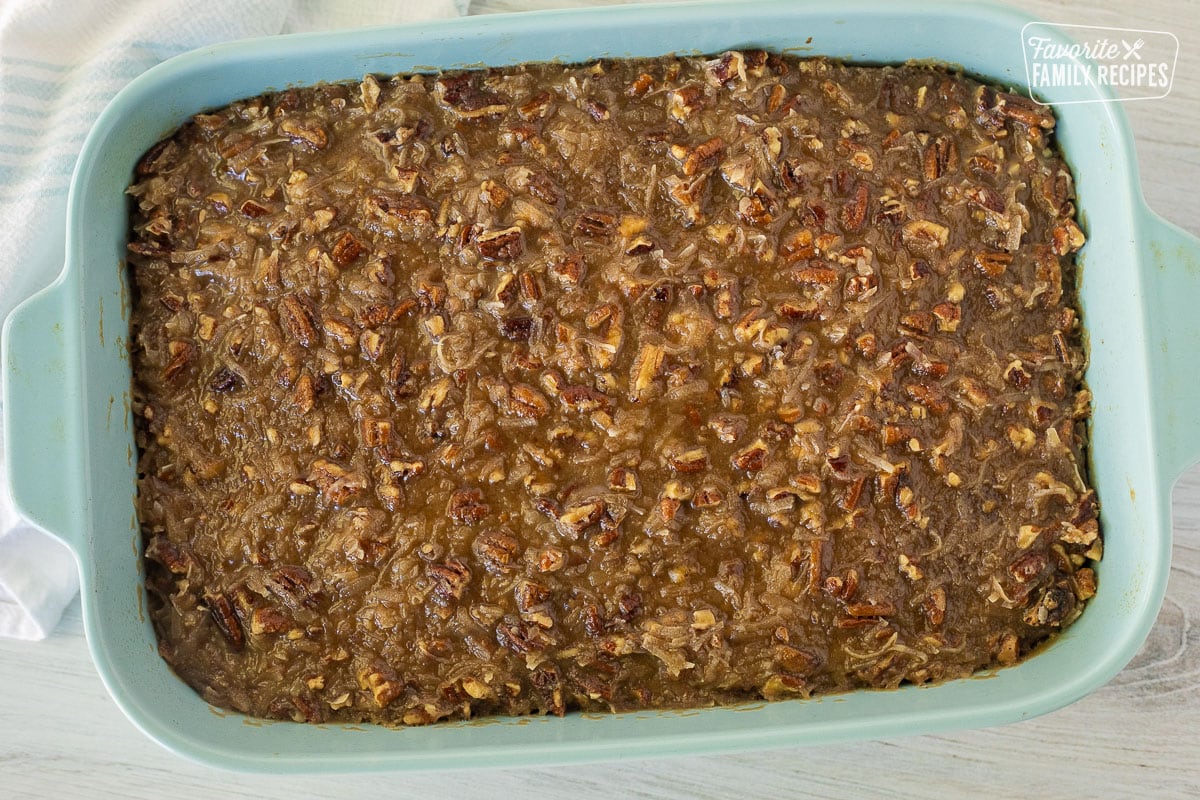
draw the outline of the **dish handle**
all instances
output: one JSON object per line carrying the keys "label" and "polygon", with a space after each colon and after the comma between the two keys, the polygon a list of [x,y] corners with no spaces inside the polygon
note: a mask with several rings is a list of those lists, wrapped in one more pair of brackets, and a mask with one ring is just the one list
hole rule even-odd
{"label": "dish handle", "polygon": [[1146,300],[1149,356],[1154,390],[1151,399],[1157,439],[1155,449],[1161,474],[1173,483],[1183,471],[1200,459],[1200,239],[1147,209],[1140,220],[1137,240],[1146,269]]}
{"label": "dish handle", "polygon": [[12,499],[19,514],[79,552],[70,536],[79,529],[80,499],[77,495],[81,465],[76,451],[79,446],[79,387],[69,345],[71,330],[69,287],[60,280],[23,302],[6,319],[2,333],[3,417],[6,464]]}

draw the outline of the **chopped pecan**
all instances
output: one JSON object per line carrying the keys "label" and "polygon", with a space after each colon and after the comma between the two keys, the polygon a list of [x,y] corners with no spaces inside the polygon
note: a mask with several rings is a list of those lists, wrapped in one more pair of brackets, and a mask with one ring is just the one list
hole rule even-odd
{"label": "chopped pecan", "polygon": [[498,530],[489,530],[480,533],[474,540],[472,544],[472,550],[475,555],[490,566],[500,569],[506,569],[514,565],[514,560],[517,556],[520,548],[520,543],[514,536],[506,532]]}
{"label": "chopped pecan", "polygon": [[789,277],[798,284],[809,286],[830,286],[839,282],[839,273],[830,267],[819,265],[814,265],[792,270]]}
{"label": "chopped pecan", "polygon": [[682,212],[686,226],[694,226],[702,223],[705,218],[703,207],[706,190],[708,186],[708,173],[701,173],[689,179],[685,179],[675,175],[669,175],[663,181],[669,196]]}
{"label": "chopped pecan", "polygon": [[652,76],[643,72],[627,87],[626,92],[627,96],[638,98],[642,97],[653,88],[656,82]]}
{"label": "chopped pecan", "polygon": [[168,351],[171,357],[169,361],[163,370],[162,377],[164,381],[169,381],[176,377],[191,361],[197,353],[197,348],[188,341],[171,341],[168,346]]}
{"label": "chopped pecan", "polygon": [[504,337],[512,341],[528,342],[533,335],[534,321],[530,316],[509,316],[499,322],[499,330]]}
{"label": "chopped pecan", "polygon": [[737,51],[728,51],[717,58],[704,62],[706,76],[715,86],[726,86],[738,80],[744,81],[747,75],[746,60],[742,53]]}
{"label": "chopped pecan", "polygon": [[452,558],[440,563],[434,563],[426,565],[426,574],[431,583],[434,594],[440,602],[446,603],[459,600],[471,580],[471,571],[460,559]]}
{"label": "chopped pecan", "polygon": [[312,462],[306,482],[315,486],[324,498],[334,505],[345,505],[365,489],[367,485],[361,475],[350,471],[327,459],[317,459]]}
{"label": "chopped pecan", "polygon": [[239,210],[244,217],[255,219],[275,213],[272,208],[256,201],[252,199],[248,199],[242,203]]}
{"label": "chopped pecan", "polygon": [[901,316],[899,322],[899,328],[902,332],[910,334],[926,335],[930,333],[934,325],[934,315],[930,312],[910,312]]}
{"label": "chopped pecan", "polygon": [[521,227],[514,226],[502,230],[492,231],[479,235],[476,239],[476,246],[481,256],[491,261],[513,261],[524,252],[524,241]]}
{"label": "chopped pecan", "polygon": [[683,170],[685,175],[692,176],[699,172],[711,169],[716,166],[719,161],[725,145],[722,137],[714,137],[688,151],[683,161]]}
{"label": "chopped pecan", "polygon": [[155,536],[148,541],[145,548],[145,557],[160,564],[176,575],[186,575],[189,570],[195,563],[190,546],[185,543],[177,544],[171,541],[164,535],[160,534]]}
{"label": "chopped pecan", "polygon": [[662,367],[665,354],[661,347],[648,343],[642,345],[634,359],[630,379],[630,401],[638,402],[646,397]]}
{"label": "chopped pecan", "polygon": [[909,397],[927,408],[932,414],[941,415],[947,413],[950,408],[950,404],[943,389],[935,383],[913,383],[905,385],[905,390]]}
{"label": "chopped pecan", "polygon": [[932,181],[957,168],[958,162],[958,150],[956,141],[948,135],[938,135],[927,144],[923,156],[923,170],[926,179]]}
{"label": "chopped pecan", "polygon": [[553,96],[550,92],[542,91],[537,93],[524,103],[517,108],[518,115],[525,120],[534,120],[543,117],[548,111],[553,101]]}
{"label": "chopped pecan", "polygon": [[604,501],[593,499],[573,504],[565,508],[563,512],[558,516],[557,521],[564,529],[577,534],[599,521],[606,508]]}
{"label": "chopped pecan", "polygon": [[279,124],[280,132],[289,138],[293,143],[302,144],[313,150],[325,149],[329,142],[328,136],[324,128],[318,123],[314,121],[302,121],[290,116],[284,118]]}
{"label": "chopped pecan", "polygon": [[486,517],[490,511],[490,506],[483,501],[481,491],[475,488],[457,489],[451,494],[447,509],[447,514],[458,523],[468,525],[476,524]]}
{"label": "chopped pecan", "polygon": [[913,251],[927,256],[931,255],[940,248],[945,246],[948,240],[949,231],[946,227],[928,220],[920,219],[905,224],[901,230],[901,238],[903,243]]}
{"label": "chopped pecan", "polygon": [[[584,262],[582,256],[577,253],[570,253],[552,262],[549,266],[550,273],[555,276],[561,284],[567,287],[577,287],[583,282]],[[541,291],[536,282],[536,277],[530,273],[522,273],[522,292],[528,299],[535,300],[541,298]],[[531,285],[527,288],[525,275],[530,275]]]}
{"label": "chopped pecan", "polygon": [[244,647],[245,636],[239,620],[229,599],[223,593],[205,594],[204,600],[215,624],[234,650],[239,651]]}
{"label": "chopped pecan", "polygon": [[555,642],[554,638],[543,629],[535,623],[522,620],[500,622],[496,627],[496,638],[498,643],[520,655],[542,651],[552,646]]}
{"label": "chopped pecan", "polygon": [[576,218],[574,229],[576,234],[591,238],[602,239],[610,238],[616,229],[617,219],[615,215],[604,211],[596,210],[582,211]]}
{"label": "chopped pecan", "polygon": [[433,216],[426,202],[420,198],[412,195],[402,194],[376,194],[368,197],[364,205],[370,214],[378,219],[416,224],[426,224],[432,222]]}
{"label": "chopped pecan", "polygon": [[844,228],[849,232],[856,232],[860,230],[866,218],[866,214],[869,202],[869,189],[865,183],[859,183],[852,199],[842,207],[840,219]]}
{"label": "chopped pecan", "polygon": [[252,610],[250,624],[250,630],[253,635],[274,634],[288,631],[294,627],[295,621],[279,610],[271,606],[263,606]]}
{"label": "chopped pecan", "polygon": [[704,471],[708,466],[708,455],[704,448],[694,447],[674,454],[668,457],[668,463],[673,471],[683,473],[690,473]]}
{"label": "chopped pecan", "polygon": [[522,613],[530,613],[544,606],[550,599],[552,595],[550,589],[542,584],[522,578],[514,587],[514,597],[518,610]]}
{"label": "chopped pecan", "polygon": [[320,598],[319,588],[311,572],[303,567],[295,565],[284,565],[264,576],[264,586],[294,612],[312,611],[319,606]]}
{"label": "chopped pecan", "polygon": [[307,301],[297,294],[287,294],[280,299],[280,318],[291,337],[304,347],[309,347],[316,343],[318,338],[318,331],[316,325],[316,315]]}
{"label": "chopped pecan", "polygon": [[765,466],[768,448],[765,442],[760,438],[736,453],[731,459],[733,464],[736,468],[751,472],[761,471]]}
{"label": "chopped pecan", "polygon": [[510,404],[513,411],[519,417],[538,419],[545,416],[550,411],[550,403],[542,393],[528,384],[518,383],[511,388]]}
{"label": "chopped pecan", "polygon": [[463,119],[475,119],[483,117],[504,114],[509,108],[508,103],[497,94],[479,88],[479,74],[475,72],[467,72],[454,75],[443,75],[436,80],[434,93],[439,102]]}
{"label": "chopped pecan", "polygon": [[365,252],[366,248],[351,232],[347,231],[341,235],[332,248],[330,255],[335,264],[344,267],[352,263]]}
{"label": "chopped pecan", "polygon": [[361,689],[370,690],[375,704],[380,708],[385,708],[403,693],[403,685],[391,668],[386,665],[381,664],[361,670],[358,675],[358,682]]}
{"label": "chopped pecan", "polygon": [[1013,258],[1011,253],[1000,251],[981,250],[974,255],[974,267],[982,274],[990,278],[998,278],[1005,273]]}
{"label": "chopped pecan", "polygon": [[969,201],[989,211],[1000,213],[1005,210],[1005,204],[1003,198],[991,187],[981,185],[968,188],[963,193]]}
{"label": "chopped pecan", "polygon": [[947,607],[947,594],[944,588],[938,587],[926,595],[922,601],[922,609],[930,626],[936,628],[941,627],[944,621]]}
{"label": "chopped pecan", "polygon": [[605,393],[591,387],[580,385],[570,385],[562,389],[559,395],[560,400],[567,408],[580,413],[589,413],[599,410],[608,408],[610,404],[610,398]]}
{"label": "chopped pecan", "polygon": [[703,107],[704,101],[704,91],[700,86],[689,84],[673,90],[667,94],[667,109],[669,116],[681,123]]}

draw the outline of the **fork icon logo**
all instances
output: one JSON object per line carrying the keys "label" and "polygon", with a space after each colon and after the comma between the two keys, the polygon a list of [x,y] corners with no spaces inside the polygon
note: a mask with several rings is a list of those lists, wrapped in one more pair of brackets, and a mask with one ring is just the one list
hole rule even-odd
{"label": "fork icon logo", "polygon": [[1139,38],[1132,44],[1122,39],[1121,43],[1125,50],[1123,57],[1124,60],[1128,60],[1132,57],[1138,60],[1142,60],[1142,56],[1138,51],[1145,45],[1145,41]]}

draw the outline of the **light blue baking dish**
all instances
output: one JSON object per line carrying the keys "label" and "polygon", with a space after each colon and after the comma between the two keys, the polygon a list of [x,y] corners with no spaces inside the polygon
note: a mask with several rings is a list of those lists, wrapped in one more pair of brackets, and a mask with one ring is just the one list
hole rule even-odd
{"label": "light blue baking dish", "polygon": [[830,10],[789,3],[647,6],[485,17],[407,27],[242,42],[195,51],[148,71],[123,90],[98,120],[81,153],[69,198],[65,269],[54,285],[20,306],[7,321],[3,337],[4,405],[12,493],[22,513],[71,547],[79,561],[87,639],[100,674],[115,700],[134,723],[162,745],[199,762],[235,769],[276,772],[507,766],[786,746],[991,725],[1029,718],[1067,704],[1105,683],[1126,664],[1144,640],[1160,605],[1170,564],[1170,485],[1200,451],[1196,365],[1200,345],[1200,242],[1149,212],[1140,193],[1133,142],[1119,104],[1096,102],[1060,107],[1059,138],[1078,179],[1079,206],[1090,237],[1085,250],[1081,300],[1092,349],[1087,378],[1096,398],[1091,453],[1107,540],[1097,596],[1079,622],[1041,655],[983,680],[963,680],[932,687],[701,711],[497,720],[411,729],[259,722],[209,708],[156,655],[154,632],[144,612],[139,536],[134,513],[135,455],[131,431],[125,250],[127,219],[123,193],[140,153],[195,112],[278,87],[437,67],[705,52],[750,45],[875,63],[929,59],[961,65],[970,72],[1018,87],[1025,80],[1019,31],[1029,19],[1009,10],[934,4],[906,7],[884,0]]}

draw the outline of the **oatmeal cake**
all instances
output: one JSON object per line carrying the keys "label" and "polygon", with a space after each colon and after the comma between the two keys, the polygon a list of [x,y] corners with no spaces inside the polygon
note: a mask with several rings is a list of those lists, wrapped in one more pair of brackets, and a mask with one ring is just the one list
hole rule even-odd
{"label": "oatmeal cake", "polygon": [[1055,145],[1053,112],[1003,90],[934,66],[859,67],[745,50],[707,58],[668,58],[387,77],[271,93],[196,116],[142,158],[132,185],[133,358],[140,497],[150,611],[163,658],[210,703],[261,717],[414,724],[481,715],[696,706],[940,681],[1015,662],[1077,618],[1094,589],[1101,540],[1083,452],[1089,407],[1072,254],[1082,246],[1071,175]]}

